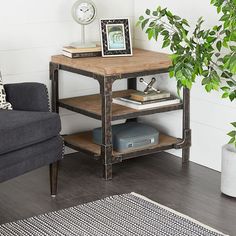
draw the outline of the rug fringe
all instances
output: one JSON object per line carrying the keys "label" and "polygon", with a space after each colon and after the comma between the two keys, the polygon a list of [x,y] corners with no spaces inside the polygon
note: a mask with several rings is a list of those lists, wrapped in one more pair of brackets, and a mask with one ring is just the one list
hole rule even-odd
{"label": "rug fringe", "polygon": [[165,209],[177,215],[187,219],[206,228],[207,229],[219,234],[221,234],[225,236],[229,236],[231,235],[227,235],[213,228],[198,221],[186,215],[172,209],[156,202],[140,194],[133,192],[131,192],[131,194],[144,200],[156,205]]}

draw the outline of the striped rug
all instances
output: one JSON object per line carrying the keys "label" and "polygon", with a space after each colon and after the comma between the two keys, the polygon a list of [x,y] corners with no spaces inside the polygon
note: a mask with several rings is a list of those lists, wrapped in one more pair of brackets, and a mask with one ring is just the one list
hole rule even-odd
{"label": "striped rug", "polygon": [[188,217],[150,200],[142,196],[135,193],[109,197],[104,199],[70,208],[34,217],[28,219],[6,224],[0,226],[0,235],[9,236],[13,235],[16,236],[46,235],[61,236],[114,236],[160,236],[222,236],[225,235]]}

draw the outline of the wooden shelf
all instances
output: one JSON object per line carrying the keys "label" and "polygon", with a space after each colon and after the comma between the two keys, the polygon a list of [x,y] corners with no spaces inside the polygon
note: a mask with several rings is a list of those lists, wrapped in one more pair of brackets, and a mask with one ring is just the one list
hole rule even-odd
{"label": "wooden shelf", "polygon": [[[59,106],[70,110],[75,112],[80,113],[93,118],[100,120],[102,115],[101,112],[101,96],[98,94],[94,95],[92,95],[76,97],[72,98],[64,99],[59,100]],[[116,104],[112,104],[112,120],[119,120],[123,119],[134,118],[140,116],[148,115],[156,113],[166,112],[170,111],[183,109],[183,105],[184,104],[180,103],[179,104],[164,106],[156,108],[149,109],[143,110],[137,110]],[[114,98],[117,97],[129,96],[135,90],[126,90],[122,91],[114,92],[113,95]]]}
{"label": "wooden shelf", "polygon": [[156,74],[157,71],[167,71],[172,64],[171,59],[169,54],[160,53],[139,49],[134,49],[133,57],[111,57],[107,58],[101,57],[94,57],[73,59],[60,55],[52,56],[51,63],[59,64],[61,68],[65,70],[69,69],[70,70],[74,69],[78,71],[82,74],[92,77],[95,75],[108,76],[114,76],[118,78],[127,78],[127,75],[137,73],[141,76],[151,74]]}
{"label": "wooden shelf", "polygon": [[[181,141],[181,139],[175,138],[167,135],[161,134],[160,135],[160,141],[158,145],[147,147],[144,149],[138,149],[127,152],[122,153],[114,151],[113,152],[113,161],[116,162],[126,159],[132,158],[133,157],[145,155],[158,152],[159,151],[167,150],[173,148],[174,148],[175,145]],[[99,158],[101,157],[101,149],[100,145],[93,143],[92,138],[92,133],[93,132],[89,131],[88,132],[84,132],[76,134],[65,136],[64,137],[65,144],[69,147],[70,147],[78,151],[81,151]]]}

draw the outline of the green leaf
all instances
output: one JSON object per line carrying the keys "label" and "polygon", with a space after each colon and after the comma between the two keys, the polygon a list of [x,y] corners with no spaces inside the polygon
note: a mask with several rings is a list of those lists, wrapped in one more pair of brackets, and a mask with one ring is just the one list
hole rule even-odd
{"label": "green leaf", "polygon": [[236,93],[232,92],[229,94],[229,98],[231,102],[235,99],[235,94]]}
{"label": "green leaf", "polygon": [[147,9],[145,13],[147,14],[145,15],[150,15],[151,13],[150,9]]}
{"label": "green leaf", "polygon": [[215,31],[211,31],[209,34],[212,36],[216,34],[216,32]]}
{"label": "green leaf", "polygon": [[210,43],[211,43],[217,40],[217,38],[215,37],[209,37],[211,36],[207,37],[207,42]]}
{"label": "green leaf", "polygon": [[162,48],[168,47],[169,46],[171,42],[170,39],[166,39],[163,43]]}
{"label": "green leaf", "polygon": [[148,32],[148,39],[151,40],[154,34],[153,28],[152,30],[151,28]]}
{"label": "green leaf", "polygon": [[139,27],[141,23],[141,21],[137,21],[136,26],[137,27]]}
{"label": "green leaf", "polygon": [[202,80],[202,85],[205,85],[209,83],[210,82],[210,78],[207,77]]}
{"label": "green leaf", "polygon": [[182,24],[186,25],[186,26],[190,27],[190,25],[189,25],[187,20],[186,19],[182,19]]}
{"label": "green leaf", "polygon": [[232,131],[227,134],[227,135],[231,137],[235,137],[236,135],[236,131]]}
{"label": "green leaf", "polygon": [[227,143],[230,144],[235,143],[236,139],[235,138],[231,138],[229,142]]}
{"label": "green leaf", "polygon": [[139,19],[139,21],[143,21],[144,20],[144,16],[140,16]]}
{"label": "green leaf", "polygon": [[227,41],[224,40],[222,45],[226,48],[228,48],[228,44]]}
{"label": "green leaf", "polygon": [[227,81],[226,83],[231,87],[233,87],[235,84],[231,81]]}
{"label": "green leaf", "polygon": [[221,90],[225,92],[227,92],[231,89],[230,88],[225,86],[226,87],[222,87]]}
{"label": "green leaf", "polygon": [[208,70],[205,70],[201,73],[204,77],[208,76],[209,72]]}
{"label": "green leaf", "polygon": [[167,11],[166,14],[167,16],[172,18],[173,16],[173,14],[169,11]]}
{"label": "green leaf", "polygon": [[229,97],[229,93],[228,92],[224,92],[226,93],[223,93],[222,98],[228,98]]}
{"label": "green leaf", "polygon": [[157,11],[153,11],[152,15],[154,16],[158,16],[158,12]]}
{"label": "green leaf", "polygon": [[175,20],[181,20],[181,17],[180,17],[176,15],[174,17]]}
{"label": "green leaf", "polygon": [[231,56],[229,63],[229,69],[232,74],[236,74],[236,54],[233,54],[233,56]]}
{"label": "green leaf", "polygon": [[224,21],[228,20],[230,16],[228,14],[224,14],[220,19],[220,21]]}
{"label": "green leaf", "polygon": [[169,72],[170,79],[171,78],[175,77],[174,76],[174,71],[173,70]]}
{"label": "green leaf", "polygon": [[222,42],[220,41],[219,40],[216,44],[216,46],[219,52],[220,51],[221,51],[222,46]]}
{"label": "green leaf", "polygon": [[205,88],[208,93],[213,89],[211,84],[207,84],[205,87]]}
{"label": "green leaf", "polygon": [[145,19],[141,24],[142,31],[144,29],[149,21],[149,19]]}
{"label": "green leaf", "polygon": [[232,122],[231,125],[233,125],[236,129],[236,122]]}

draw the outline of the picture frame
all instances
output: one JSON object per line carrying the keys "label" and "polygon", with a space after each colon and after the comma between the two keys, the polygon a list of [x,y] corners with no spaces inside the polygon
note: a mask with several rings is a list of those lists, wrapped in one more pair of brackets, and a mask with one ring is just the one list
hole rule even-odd
{"label": "picture frame", "polygon": [[131,56],[133,55],[132,44],[130,27],[130,23],[129,18],[117,18],[113,19],[101,19],[100,22],[101,41],[102,49],[102,56],[104,57],[125,56]]}

